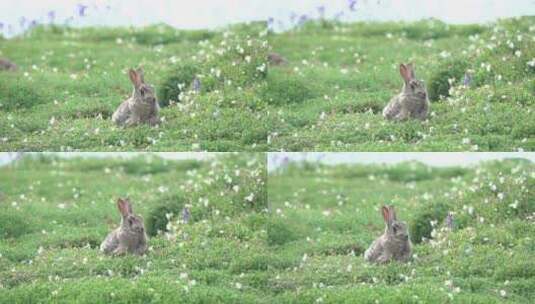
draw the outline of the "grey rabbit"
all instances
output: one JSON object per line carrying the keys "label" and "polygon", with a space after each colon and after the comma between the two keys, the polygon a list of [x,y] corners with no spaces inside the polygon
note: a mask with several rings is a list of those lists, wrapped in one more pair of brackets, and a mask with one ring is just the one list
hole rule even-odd
{"label": "grey rabbit", "polygon": [[153,87],[145,82],[143,70],[141,69],[134,70],[130,68],[129,72],[129,76],[134,88],[132,95],[129,99],[125,100],[121,104],[113,114],[112,119],[118,126],[133,126],[143,123],[147,123],[151,125],[155,125],[159,123],[159,106]]}
{"label": "grey rabbit", "polygon": [[0,58],[0,70],[11,71],[15,71],[18,69],[17,65],[7,59],[3,58]]}
{"label": "grey rabbit", "polygon": [[416,79],[413,65],[411,63],[407,64],[400,64],[400,74],[404,81],[404,84],[401,93],[393,97],[383,110],[383,116],[388,120],[405,120],[410,118],[414,118],[422,120],[426,120],[430,108],[430,104],[426,88],[424,84],[421,80]]}
{"label": "grey rabbit", "polygon": [[121,222],[120,226],[107,235],[107,236],[101,244],[100,249],[104,254],[122,255],[128,253],[139,255],[145,254],[148,248],[147,243],[147,237],[142,216],[133,214],[132,205],[128,199],[119,198],[117,201],[117,206],[121,215]]}
{"label": "grey rabbit", "polygon": [[410,258],[412,254],[412,245],[409,236],[408,228],[406,223],[398,220],[393,206],[383,206],[381,210],[386,225],[385,232],[380,237],[375,240],[365,252],[364,255],[365,260],[371,263],[378,263],[380,264],[387,263],[394,260],[402,262],[407,262]]}

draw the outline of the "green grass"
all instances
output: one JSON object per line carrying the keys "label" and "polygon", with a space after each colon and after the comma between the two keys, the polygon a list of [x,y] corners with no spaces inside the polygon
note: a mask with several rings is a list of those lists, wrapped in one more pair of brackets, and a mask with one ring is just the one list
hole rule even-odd
{"label": "green grass", "polygon": [[[0,72],[0,151],[128,151],[137,150],[160,151],[266,151],[268,128],[265,113],[266,104],[259,96],[259,90],[265,86],[264,73],[256,69],[266,65],[267,46],[264,23],[253,23],[246,25],[237,25],[218,31],[181,31],[162,25],[139,28],[94,28],[74,29],[59,27],[39,27],[24,36],[4,41],[0,46],[0,55],[17,63],[21,69],[15,73]],[[116,127],[109,118],[121,102],[130,96],[132,87],[126,73],[129,67],[144,67],[146,81],[154,85],[161,96],[163,123],[157,128],[142,126],[126,129]],[[189,89],[195,75],[201,80],[201,93],[192,95]],[[180,101],[177,92],[179,84],[185,96]]]}
{"label": "green grass", "polygon": [[[11,59],[21,67],[16,73],[0,72],[0,151],[141,151],[280,151],[535,151],[535,75],[535,49],[533,40],[534,16],[502,20],[492,25],[448,25],[433,19],[410,23],[355,23],[309,22],[299,28],[282,33],[267,33],[264,23],[240,24],[216,31],[183,31],[160,25],[143,28],[87,28],[39,27],[24,36],[2,41],[0,55]],[[157,128],[142,126],[125,129],[114,126],[110,119],[114,110],[132,92],[126,70],[137,66],[144,66],[147,81],[154,85],[161,99],[163,123]],[[410,61],[415,62],[417,75],[427,83],[432,100],[431,115],[427,121],[387,122],[381,115],[382,108],[402,88],[397,64]],[[286,66],[266,66],[266,56],[270,50],[279,53],[290,61]],[[468,89],[460,84],[467,70],[474,78]],[[202,83],[197,93],[191,89],[195,77]]]}
{"label": "green grass", "polygon": [[[448,25],[435,20],[422,21],[414,23],[364,23],[342,24],[326,22],[310,22],[298,29],[269,36],[270,48],[288,59],[289,65],[271,68],[267,82],[272,84],[268,97],[270,122],[269,150],[274,151],[499,151],[535,150],[535,86],[535,64],[528,65],[535,57],[533,35],[535,16],[513,19],[506,19],[490,25]],[[388,122],[383,119],[381,112],[392,96],[400,91],[402,82],[397,69],[400,62],[415,62],[417,76],[426,82],[432,101],[430,118],[426,121]],[[466,70],[473,75],[472,85],[468,89],[461,86]]]}
{"label": "green grass", "polygon": [[[11,59],[21,67],[17,73],[0,72],[0,150],[7,151],[128,151],[137,150],[160,151],[464,151],[535,151],[534,121],[535,69],[533,39],[534,17],[501,20],[491,25],[448,25],[433,19],[410,23],[362,23],[342,24],[312,21],[299,28],[279,34],[266,33],[265,23],[240,24],[218,31],[183,31],[160,25],[143,28],[87,28],[39,27],[24,36],[4,41],[0,46],[0,55]],[[114,126],[110,119],[114,110],[132,91],[125,70],[137,66],[144,66],[147,81],[154,84],[160,97],[162,124],[156,128],[141,126],[125,129]],[[432,101],[431,115],[428,121],[386,122],[380,111],[401,88],[398,63],[414,61],[418,77],[426,81]],[[289,59],[289,65],[267,68],[266,55],[270,49]],[[469,89],[461,85],[466,71],[474,78]],[[201,86],[197,93],[192,90],[193,78],[200,78]]]}
{"label": "green grass", "polygon": [[[157,157],[128,159],[60,159],[49,156],[26,157],[14,164],[0,168],[0,303],[160,303],[256,303],[264,301],[267,295],[264,286],[269,279],[266,268],[270,262],[266,241],[267,210],[265,158],[263,154],[244,154],[237,155],[221,155],[207,162],[163,160]],[[146,226],[148,217],[158,215],[158,207],[178,196],[191,208],[191,218],[188,224],[179,223],[176,216],[171,215],[167,231],[149,239],[150,250],[146,256],[111,257],[102,255],[97,248],[109,231],[118,225],[120,218],[114,202],[118,196],[130,196],[134,205],[134,211],[144,216]]]}
{"label": "green grass", "polygon": [[[527,303],[535,294],[534,198],[535,170],[533,163],[519,159],[485,163],[471,168],[431,168],[418,163],[404,163],[396,165],[293,165],[267,176],[265,154],[222,154],[209,161],[171,161],[155,157],[125,159],[64,159],[40,155],[28,156],[0,170],[0,303],[145,303],[149,302],[220,303],[351,303],[427,303],[433,301],[441,303]],[[409,222],[415,257],[407,264],[367,265],[362,258],[363,251],[384,229],[377,207],[386,203],[394,203],[400,218]],[[136,212],[144,216],[146,227],[152,231],[147,256],[105,257],[98,249],[100,242],[120,222],[114,201],[118,196],[130,196]],[[455,214],[455,229],[451,233],[441,230],[443,217],[448,210]],[[181,222],[180,210],[186,204],[192,212],[189,224]]]}
{"label": "green grass", "polygon": [[[269,282],[276,303],[530,303],[535,296],[535,244],[533,237],[535,230],[535,198],[533,191],[535,184],[535,165],[525,160],[515,159],[484,163],[475,167],[463,168],[433,168],[417,163],[404,163],[396,165],[292,165],[268,176],[269,203],[272,214],[268,230],[268,243],[274,256],[273,275]],[[408,222],[414,245],[414,257],[408,264],[368,265],[362,257],[364,251],[385,229],[378,207],[384,204],[396,205],[398,217]],[[447,210],[454,213],[455,229],[451,232],[443,230],[443,220]]]}

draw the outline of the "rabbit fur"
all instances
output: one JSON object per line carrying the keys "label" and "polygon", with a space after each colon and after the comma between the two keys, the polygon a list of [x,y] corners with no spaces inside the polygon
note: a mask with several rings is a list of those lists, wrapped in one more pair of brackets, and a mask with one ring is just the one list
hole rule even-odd
{"label": "rabbit fur", "polygon": [[133,92],[131,97],[121,103],[112,116],[112,120],[119,126],[132,126],[144,123],[148,123],[152,126],[157,124],[160,122],[159,115],[159,106],[153,87],[145,82],[143,70],[141,69],[134,70],[130,68],[129,73],[130,79],[134,87]]}
{"label": "rabbit fur", "polygon": [[0,59],[0,72],[1,70],[10,71],[15,71],[18,69],[17,65],[7,59],[1,58]]}
{"label": "rabbit fur", "polygon": [[426,119],[428,115],[430,105],[426,88],[424,84],[421,80],[416,79],[413,65],[410,63],[408,64],[400,64],[400,74],[404,81],[404,83],[401,91],[398,95],[394,96],[383,110],[383,117],[388,120],[395,120],[399,121],[414,118],[422,120]]}
{"label": "rabbit fur", "polygon": [[122,255],[127,253],[139,255],[145,254],[147,250],[147,237],[142,217],[133,213],[131,202],[127,199],[118,198],[117,202],[117,206],[121,215],[121,222],[120,226],[107,235],[107,236],[101,244],[100,249],[104,254]]}
{"label": "rabbit fur", "polygon": [[407,262],[410,258],[412,254],[412,245],[409,236],[408,228],[406,223],[398,220],[393,206],[383,206],[381,210],[386,226],[384,233],[372,243],[370,247],[365,251],[364,256],[365,260],[371,263],[376,263],[380,264],[387,263],[393,260],[403,262]]}

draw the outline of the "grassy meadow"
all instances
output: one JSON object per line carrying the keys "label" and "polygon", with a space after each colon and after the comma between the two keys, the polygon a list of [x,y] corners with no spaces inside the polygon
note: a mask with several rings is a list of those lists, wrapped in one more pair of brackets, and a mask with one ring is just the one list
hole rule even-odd
{"label": "grassy meadow", "polygon": [[[265,154],[220,154],[206,161],[166,160],[153,156],[124,159],[63,159],[48,155],[26,156],[0,170],[0,303],[212,303],[420,303],[527,303],[535,296],[534,195],[535,168],[533,163],[519,159],[483,163],[476,167],[433,168],[417,163],[403,163],[396,165],[336,165],[292,164],[267,176]],[[362,258],[363,251],[385,228],[377,208],[386,203],[393,203],[401,220],[407,220],[415,253],[408,264],[368,265]],[[116,197],[131,197],[135,212],[143,216],[149,237],[149,252],[144,256],[104,256],[97,248],[107,234],[118,225],[120,219],[115,203]],[[454,214],[454,231],[443,230],[443,220],[448,211]],[[185,205],[191,212],[186,223],[181,213]]]}
{"label": "grassy meadow", "polygon": [[[395,165],[343,165],[327,166],[308,163],[290,165],[282,170],[269,174],[268,181],[269,204],[272,214],[268,230],[268,242],[274,260],[270,285],[276,303],[531,303],[535,293],[535,200],[533,192],[535,184],[535,165],[526,160],[511,159],[484,163],[473,167],[428,167],[420,163],[402,163]],[[384,224],[378,208],[384,204],[392,204],[396,207],[398,218],[407,222],[414,247],[412,260],[406,264],[371,265],[363,261],[363,253],[375,238],[384,232]],[[443,221],[448,211],[454,213],[454,227],[452,231],[445,229]]]}
{"label": "grassy meadow", "polygon": [[[138,28],[92,28],[38,27],[22,36],[7,40],[0,38],[0,56],[8,58],[19,65],[18,72],[0,72],[0,150],[13,151],[282,151],[535,151],[534,121],[535,79],[535,17],[522,17],[485,25],[448,25],[434,19],[410,23],[339,23],[328,21],[309,21],[294,29],[281,33],[269,33],[265,23],[237,24],[221,30],[184,31],[161,25]],[[155,86],[162,108],[160,125],[154,128],[144,125],[126,129],[115,127],[110,118],[117,106],[131,94],[132,87],[126,74],[128,67],[144,67],[147,81]],[[426,82],[432,103],[430,118],[426,121],[387,122],[383,118],[380,111],[403,86],[398,70],[399,62],[415,62],[417,76]],[[269,65],[267,59],[269,52],[277,52],[289,61],[286,65]],[[468,85],[464,85],[465,72],[469,77]]]}
{"label": "grassy meadow", "polygon": [[[266,79],[271,89],[267,98],[271,121],[268,142],[270,151],[534,151],[535,145],[535,16],[503,20],[489,25],[448,25],[436,20],[426,20],[410,23],[363,23],[341,24],[328,21],[311,21],[294,30],[269,36],[270,48],[288,60],[288,64],[271,68]],[[392,96],[400,92],[402,85],[398,64],[402,63],[414,62],[417,76],[426,83],[431,102],[431,115],[427,121],[388,122],[383,119],[381,112]],[[464,85],[465,72],[469,75],[468,87]]]}
{"label": "grassy meadow", "polygon": [[[246,25],[237,25],[215,31],[202,30],[180,31],[165,25],[158,25],[141,28],[92,28],[38,27],[23,35],[8,40],[0,38],[0,57],[8,58],[19,66],[18,72],[0,72],[0,151],[206,151],[266,151],[268,130],[264,104],[257,91],[264,90],[268,48],[264,23],[254,23]],[[155,87],[162,108],[160,115],[162,122],[155,129],[145,125],[125,129],[114,126],[111,116],[120,103],[131,95],[132,85],[127,75],[128,68],[140,66],[145,70],[145,80]],[[195,77],[200,80],[200,86],[193,87]]]}
{"label": "grassy meadow", "polygon": [[[266,273],[269,261],[266,243],[266,220],[267,210],[265,156],[261,154],[243,154],[237,155],[221,155],[206,161],[172,161],[156,157],[123,159],[61,159],[50,156],[25,157],[13,164],[0,168],[0,303],[212,303],[257,303],[266,297],[265,286],[270,277]],[[143,215],[149,236],[149,252],[144,256],[109,257],[99,253],[98,246],[108,232],[118,226],[120,219],[115,202],[117,197],[129,196],[133,202],[134,212]],[[182,207],[187,205],[192,215],[186,224],[181,215]]]}

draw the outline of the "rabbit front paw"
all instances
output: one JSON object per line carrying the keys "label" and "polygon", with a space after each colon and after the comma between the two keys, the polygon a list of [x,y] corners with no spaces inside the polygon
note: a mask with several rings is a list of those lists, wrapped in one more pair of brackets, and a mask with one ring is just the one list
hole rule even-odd
{"label": "rabbit front paw", "polygon": [[382,264],[388,263],[391,259],[391,255],[389,254],[383,253],[382,255],[378,257],[377,262],[377,263]]}
{"label": "rabbit front paw", "polygon": [[395,116],[395,120],[400,121],[407,120],[409,118],[410,114],[407,109],[402,108],[399,113]]}
{"label": "rabbit front paw", "polygon": [[128,252],[127,251],[126,247],[121,246],[117,247],[113,252],[113,255],[118,256],[124,255]]}
{"label": "rabbit front paw", "polygon": [[129,117],[125,122],[125,126],[128,127],[136,126],[139,122],[139,119],[137,117],[133,116]]}

